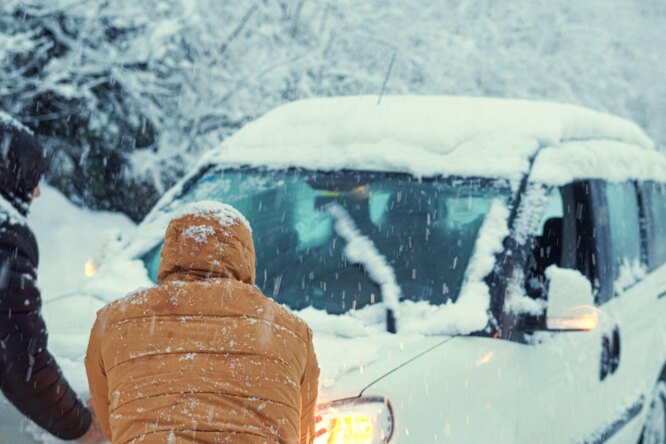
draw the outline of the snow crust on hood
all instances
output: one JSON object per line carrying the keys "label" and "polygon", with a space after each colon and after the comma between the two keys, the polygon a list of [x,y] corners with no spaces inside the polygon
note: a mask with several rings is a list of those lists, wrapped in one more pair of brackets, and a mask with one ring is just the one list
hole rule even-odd
{"label": "snow crust on hood", "polygon": [[378,105],[376,96],[353,97],[321,98],[298,101],[279,107],[246,126],[224,142],[219,149],[213,150],[203,157],[202,162],[232,165],[260,165],[272,168],[299,167],[318,170],[356,169],[404,172],[418,176],[449,175],[466,175],[515,179],[529,169],[529,159],[540,146],[555,146],[567,141],[593,139],[615,140],[654,151],[654,144],[638,126],[624,119],[572,105],[542,102],[489,98],[430,96],[387,96]]}

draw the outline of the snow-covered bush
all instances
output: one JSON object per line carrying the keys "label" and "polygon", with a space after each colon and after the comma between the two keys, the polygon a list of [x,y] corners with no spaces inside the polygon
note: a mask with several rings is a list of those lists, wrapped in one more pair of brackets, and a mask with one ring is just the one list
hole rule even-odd
{"label": "snow-covered bush", "polygon": [[260,0],[249,2],[206,0],[5,0],[0,5],[0,108],[14,114],[47,140],[54,158],[49,180],[77,201],[95,207],[121,209],[137,220],[149,209],[157,195],[183,172],[202,151],[215,145],[243,123],[284,102],[304,97],[349,94],[379,94],[385,84],[387,93],[480,95],[544,99],[576,103],[628,117],[643,126],[661,145],[666,139],[666,56],[666,4],[661,0],[562,0],[555,2],[471,0],[450,0],[445,2],[385,0]]}

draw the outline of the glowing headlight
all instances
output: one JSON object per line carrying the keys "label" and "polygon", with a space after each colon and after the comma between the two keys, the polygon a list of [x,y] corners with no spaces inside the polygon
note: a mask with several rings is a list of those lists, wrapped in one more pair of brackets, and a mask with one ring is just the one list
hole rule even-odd
{"label": "glowing headlight", "polygon": [[84,268],[84,273],[86,277],[91,277],[97,272],[96,267],[94,261],[91,259],[85,263]]}
{"label": "glowing headlight", "polygon": [[355,398],[347,400],[337,401],[318,406],[318,416],[322,417],[316,429],[321,433],[315,440],[315,444],[376,444],[387,443],[391,437],[393,429],[393,417],[391,407],[387,399],[378,397],[369,397],[367,398]]}

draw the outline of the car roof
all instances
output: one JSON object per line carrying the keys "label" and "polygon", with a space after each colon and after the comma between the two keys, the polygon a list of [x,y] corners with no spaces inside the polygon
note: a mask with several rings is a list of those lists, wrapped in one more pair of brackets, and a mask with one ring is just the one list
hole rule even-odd
{"label": "car roof", "polygon": [[613,180],[666,178],[666,159],[638,126],[628,120],[572,105],[532,101],[462,97],[396,96],[352,96],[347,97],[311,99],[293,102],[279,107],[247,125],[216,148],[208,151],[182,179],[162,196],[142,223],[144,241],[133,246],[132,253],[143,253],[158,242],[169,219],[168,209],[192,182],[210,168],[263,167],[271,169],[299,168],[324,171],[354,170],[408,173],[419,177],[440,176],[460,176],[510,180],[515,186],[534,167],[530,176],[532,181],[556,185],[579,178],[590,177],[590,170],[597,177],[606,177]]}
{"label": "car roof", "polygon": [[490,98],[431,96],[350,96],[343,97],[306,99],[281,106],[250,123],[205,156],[201,162],[229,166],[247,165],[274,168],[298,167],[322,171],[353,170],[403,172],[419,176],[452,175],[516,179],[521,177],[529,170],[530,160],[542,146],[558,146],[567,142],[597,139],[621,142],[651,151],[655,150],[653,142],[636,124],[624,119],[577,106],[555,103]]}

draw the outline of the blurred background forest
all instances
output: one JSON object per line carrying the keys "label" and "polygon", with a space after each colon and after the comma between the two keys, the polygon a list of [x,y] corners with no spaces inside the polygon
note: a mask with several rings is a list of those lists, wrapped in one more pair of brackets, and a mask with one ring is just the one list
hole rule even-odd
{"label": "blurred background forest", "polygon": [[255,1],[183,0],[1,0],[0,11],[0,109],[10,113],[36,132],[48,150],[51,161],[47,180],[76,203],[93,208],[123,211],[137,222],[148,211],[159,195],[185,172],[202,151],[214,146],[242,125],[281,103],[306,97],[357,94],[378,94],[391,64],[387,94],[446,94],[540,99],[574,103],[626,117],[640,124],[662,149],[666,146],[666,8],[665,0],[409,0],[259,0]]}

